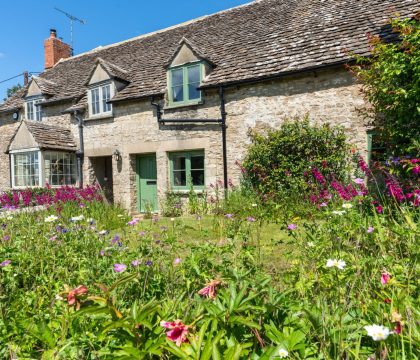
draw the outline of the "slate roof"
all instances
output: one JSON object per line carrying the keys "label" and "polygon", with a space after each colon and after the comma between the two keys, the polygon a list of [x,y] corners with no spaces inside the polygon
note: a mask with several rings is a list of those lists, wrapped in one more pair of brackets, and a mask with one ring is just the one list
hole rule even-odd
{"label": "slate roof", "polygon": [[[99,58],[106,62],[125,71],[129,84],[114,97],[112,101],[135,99],[164,93],[166,89],[166,71],[165,67],[179,46],[180,41],[184,39],[193,44],[196,52],[208,55],[215,66],[212,72],[203,80],[203,87],[210,87],[231,84],[241,81],[261,80],[267,78],[345,62],[351,59],[351,52],[363,55],[369,55],[366,33],[379,34],[386,38],[393,35],[386,20],[397,12],[403,17],[411,17],[420,10],[419,0],[259,0],[252,3],[204,17],[180,25],[104,47],[61,61],[52,68],[41,74],[40,78],[52,81],[57,85],[55,93],[48,102],[70,98],[81,99],[86,91],[85,82]],[[0,109],[5,109],[11,104],[6,102]]]}
{"label": "slate roof", "polygon": [[39,146],[40,149],[56,150],[73,151],[77,151],[77,145],[73,136],[70,130],[57,126],[47,125],[41,122],[29,121],[22,122],[25,124]]}

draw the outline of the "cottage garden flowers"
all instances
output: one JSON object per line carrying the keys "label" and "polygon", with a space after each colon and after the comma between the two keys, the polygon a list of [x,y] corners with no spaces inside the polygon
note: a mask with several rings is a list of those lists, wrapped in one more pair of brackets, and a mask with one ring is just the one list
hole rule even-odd
{"label": "cottage garden flowers", "polygon": [[[132,219],[121,209],[102,202],[100,194],[91,194],[90,198],[76,197],[51,203],[46,210],[0,218],[0,352],[0,358],[35,358],[55,354],[64,359],[190,358],[201,359],[371,359],[386,355],[391,359],[414,359],[419,357],[417,316],[418,296],[416,270],[417,243],[420,236],[419,208],[410,203],[395,202],[393,198],[379,202],[367,194],[342,197],[333,193],[321,203],[303,203],[308,216],[300,216],[300,209],[289,212],[257,198],[244,199],[239,190],[233,190],[228,201],[217,205],[217,210],[179,218]],[[366,185],[355,178],[352,183],[360,187]]]}

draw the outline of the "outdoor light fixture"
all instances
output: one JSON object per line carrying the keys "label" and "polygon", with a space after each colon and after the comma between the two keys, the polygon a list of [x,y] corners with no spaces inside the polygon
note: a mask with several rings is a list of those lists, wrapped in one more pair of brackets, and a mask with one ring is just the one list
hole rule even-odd
{"label": "outdoor light fixture", "polygon": [[121,161],[122,157],[121,158],[121,154],[117,148],[113,153],[113,157],[116,162],[117,162]]}

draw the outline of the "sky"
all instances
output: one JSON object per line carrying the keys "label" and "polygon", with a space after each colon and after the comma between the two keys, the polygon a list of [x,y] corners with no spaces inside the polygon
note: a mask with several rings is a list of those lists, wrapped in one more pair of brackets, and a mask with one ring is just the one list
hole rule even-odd
{"label": "sky", "polygon": [[251,0],[179,0],[175,1],[167,0],[153,0],[149,1],[139,0],[19,0],[9,1],[1,0],[0,41],[0,103],[6,95],[7,89],[19,83],[23,86],[23,76],[5,82],[1,82],[26,71],[35,73],[43,71],[44,63],[43,41],[49,37],[49,30],[54,27],[57,31],[57,36],[62,37],[64,41],[70,43],[70,20],[63,14],[53,8],[59,8],[87,22],[83,25],[75,21],[73,26],[74,54],[79,54],[97,47],[107,45],[170,26],[192,19],[243,4],[251,2]]}

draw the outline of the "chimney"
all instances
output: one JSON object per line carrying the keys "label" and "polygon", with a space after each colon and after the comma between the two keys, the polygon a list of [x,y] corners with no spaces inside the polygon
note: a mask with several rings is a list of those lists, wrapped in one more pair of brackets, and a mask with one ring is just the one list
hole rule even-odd
{"label": "chimney", "polygon": [[50,29],[50,37],[44,41],[45,66],[45,69],[48,69],[54,66],[60,59],[67,58],[71,56],[71,47],[57,38],[57,33],[55,29]]}

